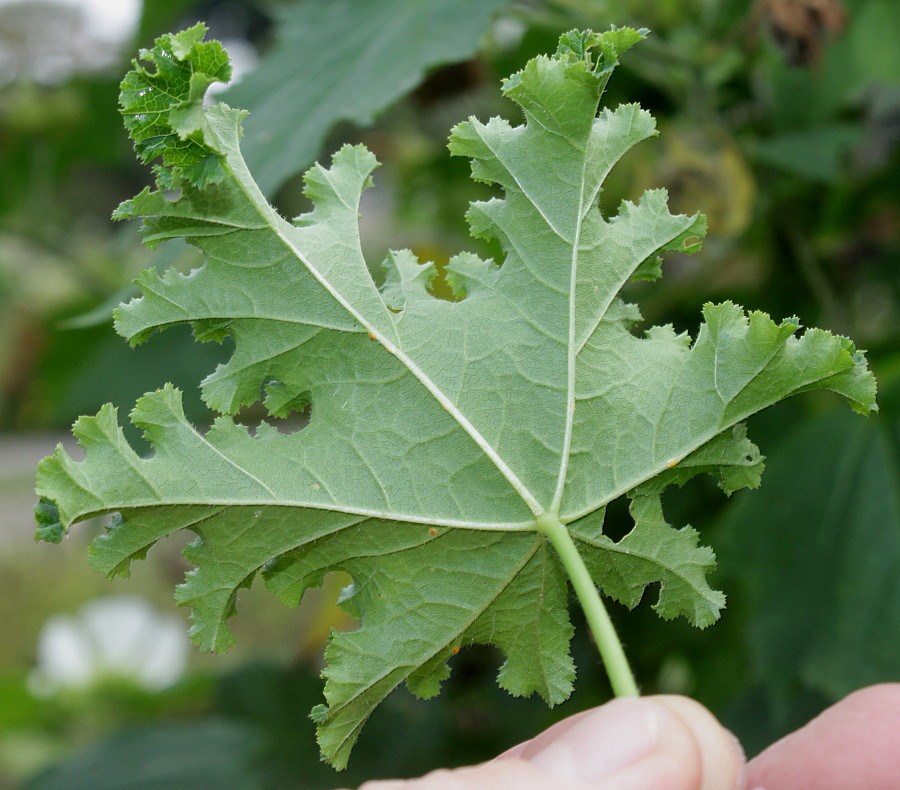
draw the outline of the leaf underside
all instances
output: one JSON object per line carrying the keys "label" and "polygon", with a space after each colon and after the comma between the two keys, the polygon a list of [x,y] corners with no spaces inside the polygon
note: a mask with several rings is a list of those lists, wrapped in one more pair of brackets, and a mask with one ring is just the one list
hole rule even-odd
{"label": "leaf underside", "polygon": [[[659,189],[605,217],[596,204],[604,178],[629,147],[656,134],[652,117],[634,104],[598,110],[602,90],[621,53],[643,37],[643,31],[566,33],[555,56],[536,58],[504,83],[504,94],[523,108],[524,124],[469,119],[452,130],[450,151],[471,158],[473,178],[499,186],[497,198],[472,204],[468,217],[474,236],[499,239],[506,253],[501,265],[464,252],[451,261],[447,274],[459,300],[436,300],[427,290],[435,269],[402,250],[388,254],[385,283],[376,286],[360,251],[357,207],[377,162],[363,146],[341,148],[328,168],[316,164],[304,177],[314,209],[289,223],[268,206],[238,150],[243,114],[220,103],[204,109],[202,92],[228,68],[221,47],[200,26],[158,40],[123,81],[122,111],[143,161],[157,159],[157,185],[119,207],[117,218],[141,218],[148,245],[182,237],[205,253],[204,266],[190,273],[145,271],[138,280],[143,295],[116,310],[116,329],[134,344],[171,325],[189,322],[200,340],[233,339],[234,355],[203,381],[202,396],[221,415],[205,434],[186,422],[179,392],[170,386],[141,398],[131,416],[155,450],[140,458],[126,442],[112,405],[74,425],[87,458],[76,463],[61,448],[39,466],[42,537],[56,540],[69,525],[103,513],[116,517],[90,550],[94,567],[108,575],[122,574],[160,538],[185,528],[198,536],[185,553],[196,568],[178,590],[178,601],[193,608],[193,638],[203,649],[227,650],[236,594],[260,573],[274,593],[291,606],[333,569],[349,572],[355,583],[342,604],[361,621],[357,631],[334,634],[326,653],[325,705],[315,711],[323,755],[340,769],[372,708],[402,681],[421,697],[437,694],[452,655],[468,643],[494,643],[506,654],[498,682],[516,696],[537,693],[552,705],[568,697],[574,676],[566,574],[534,521],[543,512],[555,513],[568,527],[599,588],[631,607],[654,585],[658,614],[707,626],[717,618],[725,598],[706,583],[715,558],[692,528],[667,525],[659,499],[664,489],[709,472],[726,492],[758,485],[763,460],[742,426],[746,417],[791,394],[820,386],[838,392],[863,414],[874,407],[874,382],[862,355],[847,339],[745,311],[730,303],[706,306],[694,339],[664,326],[637,331],[640,313],[618,295],[627,281],[658,278],[663,252],[695,252],[705,231],[704,217],[671,215]],[[264,422],[253,433],[227,416],[260,399],[271,415],[284,418],[310,404],[309,425],[287,434]],[[602,534],[604,506],[622,495],[630,496],[634,530],[617,544]]]}

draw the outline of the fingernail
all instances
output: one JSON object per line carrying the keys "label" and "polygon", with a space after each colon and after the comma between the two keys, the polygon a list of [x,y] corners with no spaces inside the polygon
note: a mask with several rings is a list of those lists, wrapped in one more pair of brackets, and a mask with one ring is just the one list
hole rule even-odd
{"label": "fingernail", "polygon": [[607,704],[582,719],[544,747],[532,754],[522,754],[523,758],[562,779],[578,782],[586,782],[609,778],[624,769],[635,764],[655,750],[659,742],[660,720],[654,706],[638,700],[620,699]]}

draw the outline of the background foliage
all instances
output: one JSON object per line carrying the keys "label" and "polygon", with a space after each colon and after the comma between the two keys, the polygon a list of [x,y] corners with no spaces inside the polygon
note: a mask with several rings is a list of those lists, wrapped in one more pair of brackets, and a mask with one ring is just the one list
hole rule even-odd
{"label": "background foliage", "polygon": [[[630,24],[652,28],[654,37],[626,57],[606,98],[639,102],[658,117],[663,136],[634,150],[612,175],[602,200],[611,207],[653,185],[670,189],[674,211],[708,213],[711,231],[702,255],[668,261],[667,277],[640,297],[646,319],[693,331],[699,304],[729,297],[745,306],[847,334],[867,350],[882,387],[881,413],[866,420],[838,412],[836,398],[799,397],[758,417],[750,430],[769,455],[763,488],[727,499],[701,480],[666,496],[671,519],[694,524],[719,554],[718,584],[730,597],[723,620],[705,632],[661,621],[647,608],[613,611],[644,690],[689,693],[714,708],[754,751],[856,686],[900,677],[900,411],[898,297],[900,282],[900,152],[900,25],[891,0],[667,0],[535,0],[516,3],[443,0],[146,2],[139,31],[124,51],[148,45],[156,34],[204,19],[222,39],[252,44],[261,54],[258,68],[224,98],[254,111],[246,140],[252,163],[292,161],[294,171],[267,169],[269,194],[288,217],[305,209],[296,174],[344,141],[364,141],[384,164],[362,210],[370,261],[399,246],[440,262],[471,244],[462,215],[468,201],[485,197],[485,187],[470,182],[466,162],[446,156],[449,127],[466,117],[511,113],[499,99],[498,79],[554,45],[562,29]],[[497,656],[487,650],[466,649],[442,698],[425,703],[396,692],[363,735],[350,774],[339,777],[318,763],[308,710],[320,700],[319,657],[330,624],[342,625],[325,595],[293,615],[249,593],[241,608],[239,651],[223,660],[195,656],[192,672],[177,687],[157,694],[109,685],[40,701],[26,687],[39,628],[46,617],[118,588],[87,572],[82,535],[60,557],[28,544],[27,492],[34,435],[64,432],[74,418],[110,400],[127,412],[138,395],[171,380],[189,392],[227,349],[190,342],[173,330],[132,351],[112,331],[108,310],[129,293],[129,280],[150,261],[133,229],[108,222],[110,209],[148,183],[149,174],[135,164],[114,106],[125,58],[111,67],[47,84],[23,71],[0,85],[0,423],[3,429],[0,612],[7,624],[0,636],[0,785],[57,788],[158,787],[187,788],[323,788],[483,759],[563,716],[606,699],[609,692],[582,627],[574,645],[580,673],[572,700],[550,712],[537,700],[514,700],[493,687]],[[174,545],[149,558],[136,585],[161,606],[170,608],[169,579],[184,571]],[[38,13],[45,2],[0,4],[0,37],[11,47],[18,13]],[[171,246],[154,265],[190,264],[190,252]],[[188,416],[201,424],[207,416],[197,398]],[[397,48],[391,31],[404,31],[412,45]],[[339,54],[331,82],[320,71]]]}

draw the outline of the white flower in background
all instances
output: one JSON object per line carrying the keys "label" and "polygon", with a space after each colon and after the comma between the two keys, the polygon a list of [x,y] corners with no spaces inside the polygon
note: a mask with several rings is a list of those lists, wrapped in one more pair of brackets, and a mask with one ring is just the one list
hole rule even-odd
{"label": "white flower in background", "polygon": [[37,644],[37,666],[29,678],[29,687],[36,696],[49,697],[61,691],[88,688],[101,681],[113,679],[129,681],[148,691],[157,691],[172,685],[180,679],[186,670],[189,648],[184,626],[178,618],[160,614],[144,599],[133,596],[115,596],[88,602],[76,616],[57,615],[50,618],[42,628]]}
{"label": "white flower in background", "polygon": [[130,45],[140,20],[143,0],[0,0],[0,85],[22,79],[31,80],[41,84],[59,84],[76,73],[88,73],[119,67],[125,47]]}
{"label": "white flower in background", "polygon": [[504,16],[500,16],[494,22],[491,28],[491,34],[496,45],[502,50],[508,50],[513,48],[519,44],[527,30],[527,26],[525,22],[516,18]]}

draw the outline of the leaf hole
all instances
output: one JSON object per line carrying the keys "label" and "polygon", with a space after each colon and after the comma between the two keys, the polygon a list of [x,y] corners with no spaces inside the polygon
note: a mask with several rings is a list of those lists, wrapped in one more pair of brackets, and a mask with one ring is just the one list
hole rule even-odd
{"label": "leaf hole", "polygon": [[629,512],[630,500],[624,496],[615,500],[607,505],[602,530],[603,534],[615,542],[619,541],[634,529],[634,522]]}
{"label": "leaf hole", "polygon": [[305,428],[310,422],[312,410],[312,405],[308,398],[303,396],[299,396],[290,403],[280,407],[277,414],[271,414],[263,403],[259,402],[243,407],[234,418],[235,422],[247,428],[249,434],[254,437],[265,434],[266,426],[284,435],[292,435]]}

